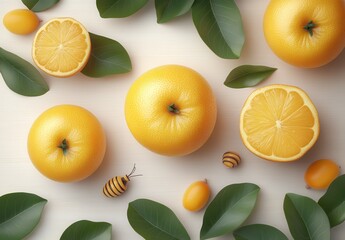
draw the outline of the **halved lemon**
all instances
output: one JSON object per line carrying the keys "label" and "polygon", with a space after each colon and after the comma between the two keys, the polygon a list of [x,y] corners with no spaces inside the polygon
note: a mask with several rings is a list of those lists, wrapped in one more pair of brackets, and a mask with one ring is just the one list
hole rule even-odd
{"label": "halved lemon", "polygon": [[317,140],[319,135],[319,122],[318,113],[314,105],[308,95],[302,90],[294,86],[284,85],[270,85],[256,90],[249,96],[244,105],[240,117],[240,133],[244,144],[251,152],[260,157],[269,160],[281,162],[293,161],[302,157],[314,144]]}
{"label": "halved lemon", "polygon": [[34,39],[33,44],[32,53],[33,59],[37,66],[43,71],[53,76],[60,77],[69,77],[81,71],[86,64],[89,58],[91,50],[91,46],[90,37],[88,32],[81,23],[71,18],[56,18],[49,21],[39,29]]}

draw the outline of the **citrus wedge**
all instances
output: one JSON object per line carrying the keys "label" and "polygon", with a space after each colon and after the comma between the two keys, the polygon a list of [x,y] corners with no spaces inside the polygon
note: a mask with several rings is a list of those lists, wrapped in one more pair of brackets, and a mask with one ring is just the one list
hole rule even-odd
{"label": "citrus wedge", "polygon": [[269,160],[280,162],[294,161],[302,157],[316,142],[319,135],[319,122],[317,110],[311,100],[305,92],[297,87],[285,85],[270,85],[256,90],[249,96],[244,105],[240,117],[240,133],[244,144],[251,152],[260,157]]}
{"label": "citrus wedge", "polygon": [[43,71],[55,77],[69,77],[81,71],[86,64],[90,55],[91,47],[90,37],[88,31],[77,21],[71,18],[56,18],[49,21],[39,29],[34,39],[32,52],[34,63]]}

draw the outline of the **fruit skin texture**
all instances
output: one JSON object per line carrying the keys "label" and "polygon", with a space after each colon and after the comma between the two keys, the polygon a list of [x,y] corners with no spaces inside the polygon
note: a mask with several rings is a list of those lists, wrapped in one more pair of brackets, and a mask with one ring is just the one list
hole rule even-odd
{"label": "fruit skin texture", "polygon": [[15,34],[24,35],[26,35],[31,33],[35,31],[38,27],[40,23],[40,21],[35,13],[30,10],[26,9],[17,9],[9,12],[4,16],[3,21],[4,26],[11,32]]}
{"label": "fruit skin texture", "polygon": [[[330,1],[326,0],[271,0],[265,12],[263,28],[267,43],[278,57],[290,64],[294,65],[298,67],[313,68],[322,66],[334,60],[341,52],[344,48],[345,44],[345,2],[342,0],[334,0]],[[303,27],[310,28],[311,35],[308,30]]]}
{"label": "fruit skin texture", "polygon": [[68,182],[79,181],[91,175],[102,163],[106,148],[106,138],[102,126],[95,116],[87,110],[81,107],[73,105],[58,105],[47,110],[38,117],[33,124],[29,132],[27,146],[30,158],[35,167],[45,176],[53,180],[61,182]]}
{"label": "fruit skin texture", "polygon": [[138,142],[150,150],[159,154],[170,156],[182,156],[193,152],[200,148],[207,140],[210,136],[215,126],[217,111],[216,100],[208,83],[200,74],[189,68],[177,65],[165,65],[150,70],[139,77],[132,85],[128,92],[125,103],[125,116],[127,124],[131,132]]}
{"label": "fruit skin texture", "polygon": [[324,190],[322,189],[327,189],[328,187],[332,182],[340,173],[340,169],[339,167],[334,161],[326,159],[322,159],[314,162],[309,166],[305,173],[304,177],[308,187],[315,189]]}
{"label": "fruit skin texture", "polygon": [[210,188],[206,180],[204,181],[197,181],[191,184],[186,190],[183,197],[183,205],[185,209],[195,212],[200,210],[205,207],[205,206],[208,202],[211,192]]}

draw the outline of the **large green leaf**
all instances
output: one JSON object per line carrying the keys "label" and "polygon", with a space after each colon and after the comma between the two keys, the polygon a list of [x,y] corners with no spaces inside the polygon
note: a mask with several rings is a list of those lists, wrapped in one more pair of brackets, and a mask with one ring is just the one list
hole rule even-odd
{"label": "large green leaf", "polygon": [[295,240],[330,240],[330,224],[327,216],[319,204],[316,203],[313,199],[303,196],[291,193],[287,193],[284,199],[284,209],[285,215],[291,234]]}
{"label": "large green leaf", "polygon": [[16,55],[5,50],[0,47],[0,71],[7,86],[13,91],[19,94],[26,96],[37,96],[42,95],[47,92],[49,88],[42,76],[39,72],[33,65]]}
{"label": "large green leaf", "polygon": [[157,20],[158,23],[162,23],[167,22],[171,20],[188,12],[191,8],[194,2],[194,0],[183,0],[185,1],[177,0],[155,0],[155,5]]}
{"label": "large green leaf", "polygon": [[30,234],[40,221],[41,216],[44,207],[47,202],[48,201],[34,194],[18,192],[19,193],[12,193],[4,195],[0,197],[0,239],[13,240],[17,240],[22,239],[29,234]]}
{"label": "large green leaf", "polygon": [[127,214],[128,220],[133,229],[145,239],[156,240],[189,240],[190,238],[187,232],[182,224],[174,213],[167,207],[161,204],[151,200],[145,199],[138,199],[129,203]]}
{"label": "large green leaf", "polygon": [[345,175],[341,175],[334,180],[328,188],[325,194],[320,198],[318,202],[321,207],[323,208],[327,215],[329,219],[331,227],[333,227],[340,224],[340,223],[344,222],[345,218],[345,192],[344,188],[345,184]]}
{"label": "large green leaf", "polygon": [[229,185],[225,187],[218,193],[214,199],[209,205],[206,210],[203,218],[203,222],[200,234],[200,239],[206,239],[215,237],[227,234],[232,232],[242,225],[242,224],[249,216],[254,208],[260,188],[256,185],[251,183],[241,183],[239,184],[235,184]]}
{"label": "large green leaf", "polygon": [[52,7],[60,1],[58,0],[22,0],[22,1],[27,7],[29,9],[35,12],[39,12],[44,11]]}
{"label": "large green leaf", "polygon": [[251,224],[253,225],[249,225],[238,228],[240,229],[235,230],[233,234],[236,240],[288,240],[288,239],[281,231],[274,227],[268,225],[262,224]]}
{"label": "large green leaf", "polygon": [[82,220],[77,222],[76,222],[69,226],[63,233],[60,239],[61,240],[111,240],[112,236],[112,225],[106,222],[94,222],[86,220]]}
{"label": "large green leaf", "polygon": [[241,53],[245,38],[242,23],[240,12],[234,0],[196,0],[192,8],[192,15],[194,24],[196,27],[199,34],[208,47],[216,54],[220,57],[230,59],[239,58]]}
{"label": "large green leaf", "polygon": [[273,68],[265,66],[253,65],[244,65],[237,67],[231,71],[227,77],[227,78],[224,83],[227,87],[235,88],[239,88],[252,87],[258,84],[270,76],[273,72],[277,70],[277,68]]}
{"label": "large green leaf", "polygon": [[127,17],[133,14],[142,8],[149,1],[147,0],[97,0],[96,2],[99,13],[102,18],[120,18]]}
{"label": "large green leaf", "polygon": [[90,57],[87,64],[82,71],[82,73],[88,76],[93,77],[102,77],[114,74],[126,73],[131,71],[132,67],[130,58],[126,50],[121,44],[114,40],[101,36],[89,32],[92,45]]}

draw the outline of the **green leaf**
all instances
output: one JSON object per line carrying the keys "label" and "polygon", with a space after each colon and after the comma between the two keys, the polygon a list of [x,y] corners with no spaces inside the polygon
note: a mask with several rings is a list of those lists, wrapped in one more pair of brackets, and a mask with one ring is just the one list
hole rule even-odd
{"label": "green leaf", "polygon": [[242,183],[236,184],[229,185],[225,187],[218,193],[214,199],[209,205],[206,210],[203,218],[203,222],[200,234],[200,239],[206,239],[224,235],[232,232],[242,225],[242,224],[249,216],[254,208],[260,188],[256,185],[251,183]]}
{"label": "green leaf", "polygon": [[16,55],[5,50],[0,47],[0,71],[7,86],[13,91],[19,94],[26,96],[37,96],[42,95],[47,92],[49,88],[42,76],[39,72],[33,65]]}
{"label": "green leaf", "polygon": [[230,59],[239,58],[242,50],[243,45],[245,40],[240,12],[234,0],[196,0],[192,8],[192,15],[194,24],[201,38],[212,51],[217,55],[222,58]]}
{"label": "green leaf", "polygon": [[135,13],[139,10],[144,6],[145,6],[148,1],[149,0],[97,0],[96,2],[99,13],[102,18],[120,18],[127,17]]}
{"label": "green leaf", "polygon": [[26,236],[32,232],[39,222],[45,205],[48,201],[36,195],[28,193],[19,192],[17,193],[12,193],[4,195],[0,197],[0,239],[13,240],[23,239]]}
{"label": "green leaf", "polygon": [[224,83],[227,87],[234,88],[240,88],[251,87],[255,86],[261,82],[269,77],[273,72],[277,70],[277,68],[273,68],[265,66],[247,65],[244,65],[237,67],[230,72],[226,79]]}
{"label": "green leaf", "polygon": [[88,76],[93,77],[102,77],[107,76],[113,74],[118,74],[130,72],[132,68],[130,57],[125,49],[121,44],[114,40],[101,36],[89,32],[92,45],[90,57],[87,64],[82,71],[82,73]]}
{"label": "green leaf", "polygon": [[165,206],[159,203],[146,199],[138,199],[129,203],[127,213],[128,221],[134,230],[145,239],[156,240],[189,240],[190,238],[187,232],[182,224],[172,210]]}
{"label": "green leaf", "polygon": [[250,225],[244,226],[236,230],[235,230],[233,234],[236,240],[288,240],[288,239],[281,231],[276,228],[275,227],[263,224],[254,224]]}
{"label": "green leaf", "polygon": [[22,1],[26,6],[29,9],[35,12],[39,12],[44,11],[52,7],[60,1],[58,0],[22,0]]}
{"label": "green leaf", "polygon": [[162,23],[167,22],[171,20],[188,12],[191,8],[194,2],[194,0],[183,0],[185,1],[177,0],[155,0],[155,5],[157,20],[158,23]]}
{"label": "green leaf", "polygon": [[340,224],[340,223],[344,222],[345,218],[345,193],[344,189],[345,183],[345,175],[341,175],[334,180],[328,188],[325,194],[320,198],[318,202],[319,204],[323,209],[326,213],[328,217],[330,222],[330,226],[333,227]]}
{"label": "green leaf", "polygon": [[291,234],[295,240],[300,240],[302,239],[307,240],[330,240],[330,226],[328,218],[326,214],[323,210],[313,199],[303,196],[291,193],[287,193],[285,197],[284,202],[284,209],[285,215]]}
{"label": "green leaf", "polygon": [[86,220],[82,220],[77,222],[76,222],[69,226],[63,233],[60,239],[61,240],[111,240],[112,236],[112,225],[106,222],[94,222]]}

